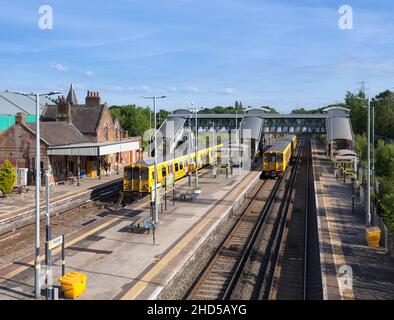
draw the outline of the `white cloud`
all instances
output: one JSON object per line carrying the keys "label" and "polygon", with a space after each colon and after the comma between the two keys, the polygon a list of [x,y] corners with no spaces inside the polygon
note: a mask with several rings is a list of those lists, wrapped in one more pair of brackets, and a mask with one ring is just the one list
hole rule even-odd
{"label": "white cloud", "polygon": [[131,86],[126,89],[129,91],[135,93],[148,93],[153,91],[153,88],[149,87],[151,86],[144,85],[140,85],[142,86]]}
{"label": "white cloud", "polygon": [[302,68],[308,72],[317,73],[333,73],[338,74],[365,75],[365,74],[369,75],[374,74],[378,75],[389,72],[394,72],[394,59],[382,60],[365,60],[354,58],[343,62],[338,63],[321,65],[307,66]]}
{"label": "white cloud", "polygon": [[89,78],[91,78],[95,77],[95,73],[91,71],[87,70],[89,71],[86,71],[85,75]]}
{"label": "white cloud", "polygon": [[168,86],[170,87],[166,87],[162,90],[164,90],[168,92],[174,92],[172,93],[177,92],[178,92],[178,88],[173,86]]}
{"label": "white cloud", "polygon": [[239,93],[239,91],[237,89],[233,88],[227,88],[223,89],[217,90],[217,93],[221,95],[235,95]]}
{"label": "white cloud", "polygon": [[182,91],[188,93],[199,93],[200,91],[200,89],[196,87],[192,86],[188,86],[184,88],[183,87]]}
{"label": "white cloud", "polygon": [[52,61],[51,63],[50,61],[50,66],[51,68],[56,70],[59,71],[63,72],[68,70],[68,68],[64,65],[66,64],[63,64]]}

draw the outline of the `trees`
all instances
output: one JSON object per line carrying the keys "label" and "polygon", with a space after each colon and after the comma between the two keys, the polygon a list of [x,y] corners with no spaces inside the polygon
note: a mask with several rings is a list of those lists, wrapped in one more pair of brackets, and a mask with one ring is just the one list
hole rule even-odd
{"label": "trees", "polygon": [[16,176],[15,171],[12,165],[9,160],[6,160],[1,170],[0,171],[0,191],[3,193],[4,197],[6,193],[11,193],[16,182]]}
{"label": "trees", "polygon": [[360,135],[356,134],[354,137],[355,141],[355,151],[359,156],[361,161],[367,161],[367,150],[368,148],[367,139],[365,135]]}
{"label": "trees", "polygon": [[394,145],[389,144],[385,144],[383,140],[379,140],[376,151],[376,156],[375,171],[379,181],[380,181],[380,206],[383,212],[382,216],[384,221],[390,232],[394,234]]}
{"label": "trees", "polygon": [[389,90],[387,90],[380,93],[374,97],[371,101],[371,106],[375,113],[375,130],[377,134],[385,137],[389,137],[394,138],[394,93]]}
{"label": "trees", "polygon": [[361,91],[357,94],[347,91],[345,98],[345,107],[350,109],[350,115],[353,131],[356,134],[364,134],[367,130],[367,108],[364,106],[367,106],[367,101],[365,98],[365,94]]}
{"label": "trees", "polygon": [[268,113],[273,114],[279,114],[279,112],[273,107],[268,106],[264,106],[262,107],[269,110]]}
{"label": "trees", "polygon": [[376,152],[376,158],[375,169],[377,176],[384,177],[393,181],[394,181],[394,145],[390,144],[385,144],[383,140],[379,140],[377,145]]}
{"label": "trees", "polygon": [[305,108],[301,107],[302,108],[298,108],[291,111],[291,114],[307,114],[322,113],[325,108],[325,107],[318,108],[314,109],[310,109],[306,110]]}

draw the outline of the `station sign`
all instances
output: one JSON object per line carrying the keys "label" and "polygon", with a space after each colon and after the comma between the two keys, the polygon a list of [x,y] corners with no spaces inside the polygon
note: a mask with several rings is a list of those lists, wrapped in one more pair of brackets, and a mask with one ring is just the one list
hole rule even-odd
{"label": "station sign", "polygon": [[173,184],[174,180],[174,178],[173,174],[171,174],[167,176],[166,179],[166,185],[170,185]]}
{"label": "station sign", "polygon": [[[162,191],[163,191],[161,187],[160,187],[156,189],[157,197],[157,204],[160,204],[162,201]],[[152,190],[151,195],[151,202],[154,202],[155,200],[155,194],[154,190]]]}
{"label": "station sign", "polygon": [[60,236],[47,242],[48,244],[48,249],[51,250],[63,244],[63,236]]}

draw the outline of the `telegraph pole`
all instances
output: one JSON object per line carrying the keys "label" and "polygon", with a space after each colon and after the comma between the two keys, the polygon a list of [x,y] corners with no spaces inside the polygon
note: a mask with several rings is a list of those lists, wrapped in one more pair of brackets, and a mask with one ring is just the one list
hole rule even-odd
{"label": "telegraph pole", "polygon": [[[367,120],[368,121],[367,126],[367,141],[368,139],[367,146],[367,210],[366,225],[369,226],[371,225],[371,110],[370,98],[368,95],[367,104],[367,110],[368,115]],[[360,82],[361,86],[360,90],[363,94],[364,98],[365,96],[365,81],[361,81],[363,82]]]}
{"label": "telegraph pole", "polygon": [[41,141],[40,132],[40,96],[48,96],[61,94],[61,92],[51,92],[43,94],[36,93],[32,93],[16,92],[5,90],[8,92],[13,94],[25,96],[30,98],[35,96],[36,114],[36,143],[35,166],[35,257],[34,261],[35,277],[35,282],[34,280],[35,288],[35,298],[39,298],[41,295],[41,269],[40,246],[40,198],[41,176],[41,168],[40,145],[40,139]]}
{"label": "telegraph pole", "polygon": [[165,96],[156,97],[158,96],[152,96],[150,97],[141,97],[144,99],[152,99],[153,101],[154,115],[154,203],[153,220],[156,225],[159,221],[159,217],[157,201],[157,152],[158,154],[157,145],[157,135],[156,124],[157,126],[156,117],[156,103],[157,99],[163,99],[167,97]]}

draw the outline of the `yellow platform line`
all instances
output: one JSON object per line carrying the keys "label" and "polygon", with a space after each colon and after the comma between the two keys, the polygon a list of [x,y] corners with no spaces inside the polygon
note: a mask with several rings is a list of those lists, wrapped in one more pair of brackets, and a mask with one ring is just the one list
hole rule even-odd
{"label": "yellow platform line", "polygon": [[[189,244],[197,234],[201,232],[207,225],[217,218],[217,211],[222,212],[222,209],[227,206],[222,204],[222,205],[217,206],[207,215],[201,219],[195,227],[180,241],[160,260],[126,293],[122,296],[121,300],[132,300],[136,299],[141,292],[145,289],[155,276],[159,274],[165,266],[185,248],[187,244]],[[232,191],[226,198],[232,197],[239,192],[238,188]],[[248,182],[247,178],[241,182],[244,184]]]}

